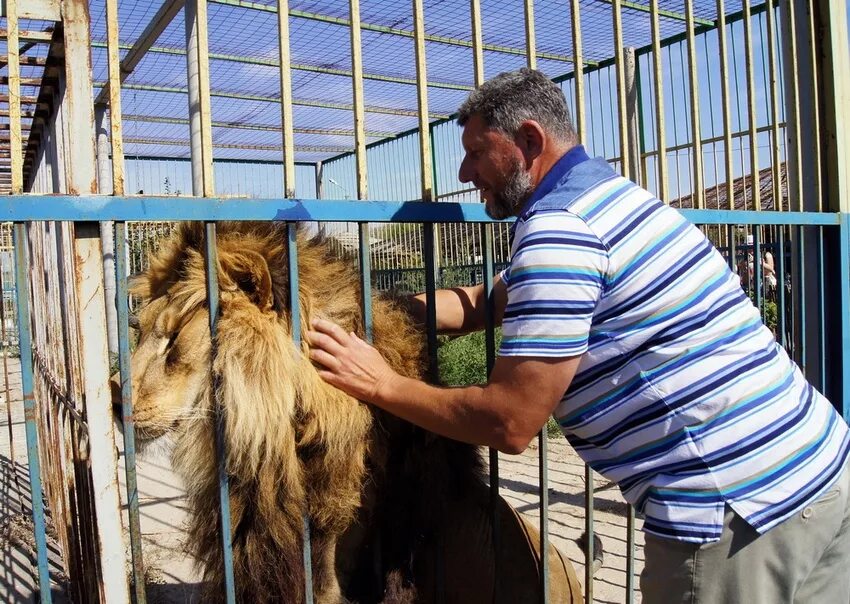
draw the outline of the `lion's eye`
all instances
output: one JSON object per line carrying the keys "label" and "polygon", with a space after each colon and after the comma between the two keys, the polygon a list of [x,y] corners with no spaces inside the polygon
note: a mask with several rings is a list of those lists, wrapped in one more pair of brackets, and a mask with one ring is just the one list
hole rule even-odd
{"label": "lion's eye", "polygon": [[171,335],[166,346],[166,350],[170,350],[173,346],[174,345],[179,334],[179,332],[175,332],[171,334]]}

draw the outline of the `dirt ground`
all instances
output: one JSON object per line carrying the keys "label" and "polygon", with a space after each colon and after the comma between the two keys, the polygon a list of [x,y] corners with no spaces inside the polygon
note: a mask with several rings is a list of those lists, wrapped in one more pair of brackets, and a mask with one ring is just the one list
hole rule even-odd
{"label": "dirt ground", "polygon": [[[144,535],[144,557],[149,570],[149,596],[152,603],[167,604],[197,600],[199,581],[191,560],[182,548],[182,529],[186,514],[179,478],[173,474],[165,451],[147,452],[138,466],[142,528]],[[584,465],[563,438],[557,437],[548,440],[549,516],[549,534],[552,541],[572,562],[580,581],[584,581],[584,552],[577,542],[584,531]],[[595,479],[594,516],[595,532],[602,542],[603,552],[602,566],[595,573],[593,585],[593,602],[616,604],[626,602],[626,505],[617,488],[596,474]],[[539,522],[539,473],[538,450],[535,442],[524,454],[516,456],[500,455],[500,492],[509,503],[533,521]],[[643,541],[639,519],[636,523],[635,586],[643,563],[642,547]],[[640,593],[635,593],[634,602],[640,602]]]}

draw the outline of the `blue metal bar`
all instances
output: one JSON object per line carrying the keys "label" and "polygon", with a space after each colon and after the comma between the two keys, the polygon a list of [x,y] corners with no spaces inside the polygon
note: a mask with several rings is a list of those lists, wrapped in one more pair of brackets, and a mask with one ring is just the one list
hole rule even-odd
{"label": "blue metal bar", "polygon": [[[298,262],[297,241],[297,223],[288,223],[287,228],[287,251],[289,283],[290,320],[293,340],[297,349],[300,349],[302,340],[301,327]],[[306,512],[303,517],[303,546],[302,553],[305,578],[305,600],[307,604],[312,604],[314,600],[313,590],[311,540],[311,529],[309,517]]]}
{"label": "blue metal bar", "polygon": [[549,543],[548,528],[548,508],[549,504],[548,491],[548,443],[547,428],[545,424],[538,436],[539,446],[539,478],[540,524],[541,574],[540,572],[541,604],[547,604],[549,600],[549,581],[548,577],[549,559],[548,547]]}
{"label": "blue metal bar", "polygon": [[373,328],[371,278],[371,264],[369,234],[369,227],[368,223],[361,223],[359,226],[359,258],[361,281],[361,305],[365,336],[366,341],[371,343],[373,339]]}
{"label": "blue metal bar", "polygon": [[[485,306],[485,346],[486,372],[488,380],[495,362],[495,329],[493,288],[494,284],[493,233],[493,225],[485,224],[480,226],[480,232],[482,251],[483,286],[487,296],[487,302]],[[494,555],[494,575],[493,594],[499,594],[500,572],[498,552],[501,546],[501,537],[499,529],[498,514],[499,486],[500,488],[498,450],[491,447],[489,451],[490,512],[493,551]]]}
{"label": "blue metal bar", "polygon": [[[230,502],[229,495],[229,478],[226,467],[225,420],[223,410],[220,405],[218,377],[213,374],[214,384],[214,404],[216,424],[215,444],[218,461],[219,496],[221,519],[221,541],[224,567],[226,603],[231,604],[236,603],[233,563]],[[216,350],[216,330],[219,312],[219,290],[217,268],[217,241],[215,224],[208,221],[205,225],[206,242],[205,247],[205,266],[210,332],[212,345],[211,360],[215,358]]]}
{"label": "blue metal bar", "polygon": [[[436,291],[435,254],[434,245],[435,239],[433,223],[422,224],[423,232],[423,241],[426,293],[426,327],[428,351],[428,368],[429,376],[434,383],[438,383],[437,338],[436,307]],[[447,204],[428,202],[421,204],[430,208],[437,208]]]}
{"label": "blue metal bar", "polygon": [[850,312],[846,309],[850,308],[850,269],[850,214],[842,213],[841,218],[839,237],[839,272],[840,302],[839,309],[841,336],[841,359],[840,363],[841,379],[841,399],[840,403],[843,416],[846,422],[850,423]]}
{"label": "blue metal bar", "polygon": [[594,491],[593,472],[590,466],[585,463],[585,535],[586,539],[585,548],[585,571],[584,575],[585,581],[584,589],[585,593],[585,604],[592,604],[593,600],[593,583],[595,550],[594,543]]}
{"label": "blue metal bar", "polygon": [[755,305],[764,320],[764,313],[762,293],[763,292],[762,265],[762,260],[760,240],[761,230],[759,226],[754,226],[753,231],[753,247],[752,251],[753,259],[753,283],[749,284],[754,288],[755,300]]}
{"label": "blue metal bar", "polygon": [[[825,300],[824,247],[824,232],[823,227],[817,227],[817,268],[818,290],[818,331],[819,353],[818,363],[819,369],[819,385],[821,393],[826,393],[827,388],[826,377],[826,343]],[[850,275],[846,275],[838,278],[849,279]],[[850,309],[844,309],[845,312],[850,312]]]}
{"label": "blue metal bar", "polygon": [[[286,199],[280,198],[263,199],[180,197],[23,195],[6,197],[0,209],[0,221],[58,220],[79,221],[165,221],[188,220],[208,221],[231,220],[410,222],[495,222],[485,214],[483,203],[435,203],[415,201],[401,202],[373,201]],[[722,224],[807,225],[837,226],[840,221],[840,213],[812,212],[769,212],[718,210],[679,210],[682,215],[695,224],[712,225]]]}
{"label": "blue metal bar", "polygon": [[801,225],[796,227],[797,241],[797,265],[800,273],[797,277],[799,282],[797,307],[799,316],[797,327],[797,336],[800,343],[800,347],[798,359],[799,365],[803,374],[810,378],[806,372],[807,357],[806,352],[807,329],[806,328],[806,277],[804,271],[805,264],[804,241],[804,230]]}
{"label": "blue metal bar", "polygon": [[734,234],[735,226],[731,224],[726,226],[727,232],[727,236],[729,243],[728,248],[729,252],[728,257],[728,264],[730,269],[734,272],[736,267],[735,258],[736,250],[734,238]]}
{"label": "blue metal bar", "polygon": [[780,332],[780,337],[779,341],[782,347],[787,349],[787,333],[786,310],[785,287],[785,229],[780,227],[778,235],[778,251],[775,256],[777,283],[777,321]]}
{"label": "blue metal bar", "polygon": [[627,540],[626,583],[626,604],[631,604],[634,602],[635,582],[635,508],[631,505],[627,505]]}
{"label": "blue metal bar", "polygon": [[127,283],[127,257],[126,224],[118,221],[115,225],[115,245],[116,303],[118,318],[117,330],[119,347],[119,367],[121,382],[123,436],[127,497],[135,603],[142,604],[146,602],[146,586],[144,575],[136,468],[136,451],[133,406],[128,324],[129,314]]}
{"label": "blue metal bar", "polygon": [[40,600],[42,604],[52,603],[47,549],[45,522],[38,445],[36,401],[34,397],[33,356],[30,328],[29,285],[26,224],[22,223],[14,223],[13,242],[15,254],[16,294],[21,372],[21,381],[24,409],[32,511],[36,546]]}

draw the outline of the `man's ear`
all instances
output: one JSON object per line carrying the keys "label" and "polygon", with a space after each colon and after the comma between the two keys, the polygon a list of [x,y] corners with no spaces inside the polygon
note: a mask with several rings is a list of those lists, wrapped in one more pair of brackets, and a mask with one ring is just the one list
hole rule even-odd
{"label": "man's ear", "polygon": [[546,140],[546,136],[540,124],[533,120],[525,120],[520,125],[515,136],[515,142],[524,156],[527,167],[531,165],[532,161],[538,157],[543,153]]}
{"label": "man's ear", "polygon": [[244,250],[236,252],[219,252],[219,273],[220,287],[222,291],[234,291],[238,289],[263,311],[271,310],[273,303],[273,297],[270,271],[264,257],[258,253],[250,250]]}

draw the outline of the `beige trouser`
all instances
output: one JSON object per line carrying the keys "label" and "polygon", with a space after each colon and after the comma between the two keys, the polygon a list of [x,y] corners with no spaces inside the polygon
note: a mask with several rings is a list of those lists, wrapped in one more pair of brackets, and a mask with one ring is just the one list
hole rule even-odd
{"label": "beige trouser", "polygon": [[641,575],[640,584],[644,604],[690,603],[695,604],[760,604],[809,603],[850,604],[850,468],[845,468],[837,483],[813,503],[761,536],[727,506],[723,532],[719,542],[700,545],[659,538],[646,534],[645,567]]}

